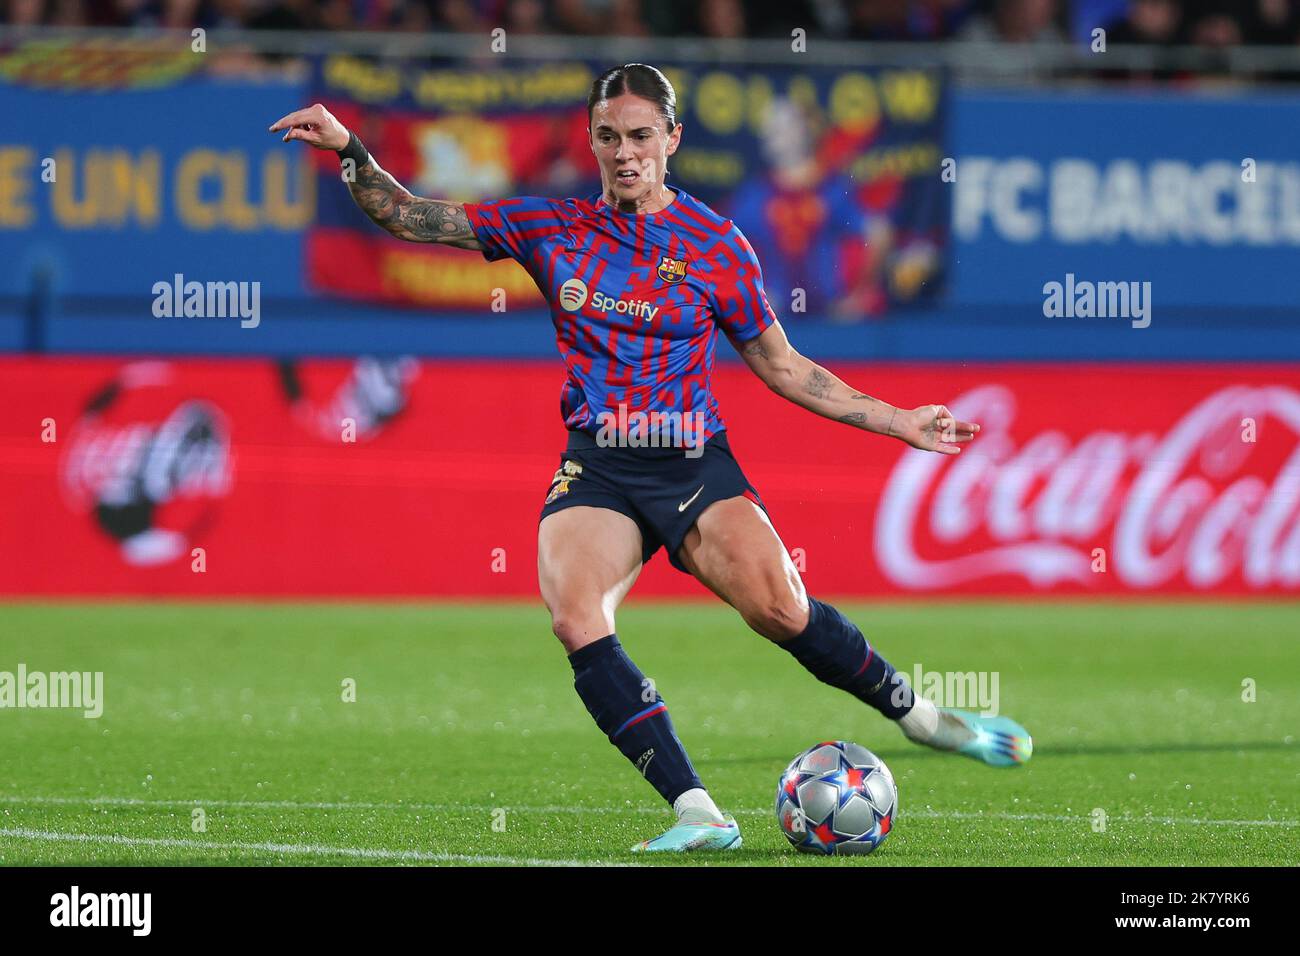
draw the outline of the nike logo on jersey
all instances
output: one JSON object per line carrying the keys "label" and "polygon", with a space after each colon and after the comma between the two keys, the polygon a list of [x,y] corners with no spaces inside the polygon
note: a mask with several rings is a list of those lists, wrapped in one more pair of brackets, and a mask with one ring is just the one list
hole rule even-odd
{"label": "nike logo on jersey", "polygon": [[703,484],[692,497],[687,500],[687,501],[680,503],[678,507],[679,513],[684,512],[699,496],[702,492],[704,487]]}

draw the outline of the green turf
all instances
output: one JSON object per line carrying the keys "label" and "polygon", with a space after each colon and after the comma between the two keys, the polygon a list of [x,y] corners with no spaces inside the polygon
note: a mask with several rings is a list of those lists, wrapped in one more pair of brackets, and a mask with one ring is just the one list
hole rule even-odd
{"label": "green turf", "polygon": [[[658,797],[598,732],[573,691],[571,672],[539,606],[82,604],[58,606],[0,606],[0,671],[104,671],[105,713],[98,721],[60,710],[0,710],[0,864],[299,864],[575,861],[641,863],[625,850],[671,822]],[[819,684],[720,605],[629,605],[620,612],[619,635],[644,672],[655,680],[707,786],[742,825],[746,845],[737,853],[651,862],[770,865],[1296,864],[1300,859],[1300,607],[1280,604],[1014,605],[946,602],[923,606],[842,606],[900,669],[997,671],[1003,712],[1024,722],[1035,736],[1036,755],[1027,767],[1004,771],[912,746],[888,722],[842,693]],[[775,826],[771,806],[777,776],[795,752],[826,737],[856,740],[885,758],[898,780],[902,812],[887,843],[868,859],[831,860],[794,853]],[[357,702],[341,701],[343,679],[356,680]],[[1257,701],[1242,701],[1244,678],[1257,682]],[[206,812],[206,832],[191,828],[195,805]],[[1103,833],[1092,826],[1096,807],[1107,814]],[[504,809],[504,830],[493,829],[497,808]]]}

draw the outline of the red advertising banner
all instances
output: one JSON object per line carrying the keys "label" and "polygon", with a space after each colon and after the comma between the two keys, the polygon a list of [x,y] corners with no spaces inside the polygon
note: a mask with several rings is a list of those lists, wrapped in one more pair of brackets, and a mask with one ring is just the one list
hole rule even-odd
{"label": "red advertising banner", "polygon": [[[5,358],[0,370],[0,595],[156,595],[207,597],[530,597],[536,594],[536,523],[565,439],[557,411],[562,372],[557,364],[376,360],[280,363],[270,360],[149,361]],[[954,459],[923,453],[816,417],[773,395],[741,365],[719,368],[714,379],[733,448],[814,594],[869,597],[908,595],[1300,595],[1300,367],[1101,365],[871,367],[845,365],[833,369],[858,387],[905,406],[937,401],[984,426],[978,441]],[[636,586],[634,595],[705,595],[703,588],[656,556]]]}

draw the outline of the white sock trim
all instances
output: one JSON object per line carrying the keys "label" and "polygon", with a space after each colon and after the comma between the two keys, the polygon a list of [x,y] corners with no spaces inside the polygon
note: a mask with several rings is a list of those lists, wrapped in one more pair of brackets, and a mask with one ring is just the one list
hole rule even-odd
{"label": "white sock trim", "polygon": [[904,734],[910,739],[920,742],[928,742],[934,735],[939,725],[939,712],[934,702],[915,694],[913,708],[897,721]]}
{"label": "white sock trim", "polygon": [[697,809],[705,811],[715,817],[717,822],[721,822],[724,818],[705,789],[695,788],[682,793],[673,803],[673,808],[679,820],[688,809]]}

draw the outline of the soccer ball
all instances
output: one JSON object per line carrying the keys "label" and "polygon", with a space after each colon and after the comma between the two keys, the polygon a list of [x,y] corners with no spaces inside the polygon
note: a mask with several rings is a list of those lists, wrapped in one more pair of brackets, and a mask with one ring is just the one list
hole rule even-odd
{"label": "soccer ball", "polygon": [[876,849],[890,833],[898,804],[897,788],[891,773],[882,760],[860,745],[843,741],[825,741],[815,745],[796,756],[783,773],[777,787],[775,808],[778,822],[783,832],[798,851],[813,853],[848,855],[865,855]]}

